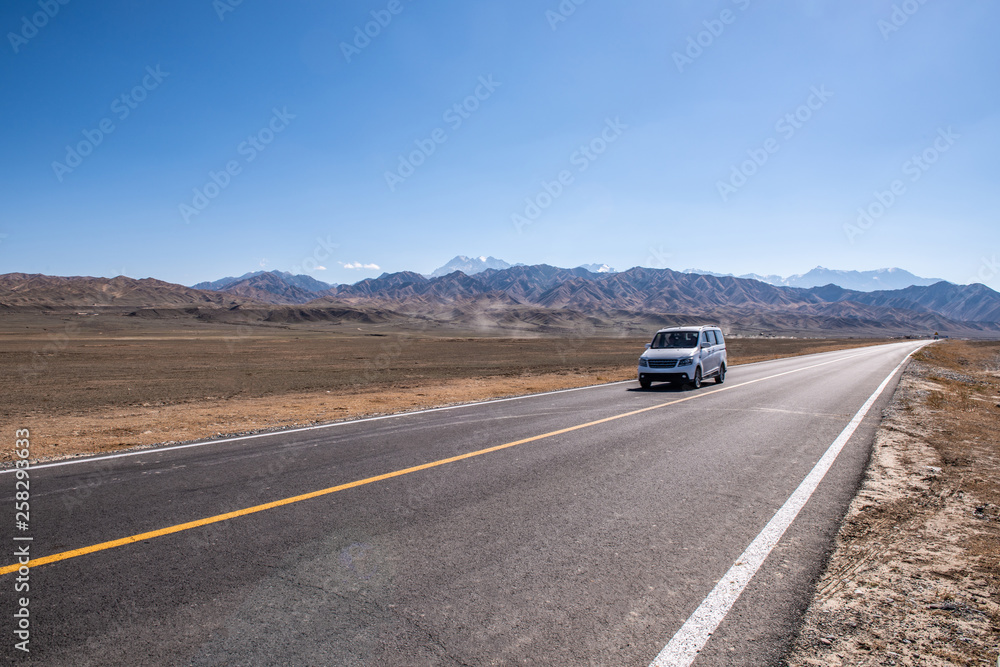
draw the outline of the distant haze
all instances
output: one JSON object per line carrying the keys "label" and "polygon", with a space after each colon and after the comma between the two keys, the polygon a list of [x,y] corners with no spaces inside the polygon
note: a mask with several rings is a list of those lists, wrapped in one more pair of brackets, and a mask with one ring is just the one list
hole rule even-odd
{"label": "distant haze", "polygon": [[[441,267],[435,270],[427,276],[432,278],[447,275],[455,271],[459,271],[471,276],[489,269],[503,270],[515,266],[525,266],[521,263],[512,264],[503,260],[490,256],[469,257],[462,255],[458,255]],[[606,264],[585,264],[576,268],[583,268],[593,273],[616,273],[615,269]]]}
{"label": "distant haze", "polygon": [[[829,269],[819,266],[804,274],[796,274],[784,278],[778,275],[744,274],[736,277],[758,280],[773,285],[806,288],[818,287],[833,284],[845,289],[869,292],[873,291],[901,289],[912,286],[927,286],[942,281],[936,278],[922,278],[900,268],[887,268],[865,271],[850,271]],[[703,270],[687,269],[684,273],[689,273],[718,276],[733,276],[733,274],[722,274]]]}

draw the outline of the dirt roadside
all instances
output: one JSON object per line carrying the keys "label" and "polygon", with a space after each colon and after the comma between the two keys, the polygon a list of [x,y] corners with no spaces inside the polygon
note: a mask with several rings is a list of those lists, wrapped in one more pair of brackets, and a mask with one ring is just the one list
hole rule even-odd
{"label": "dirt roadside", "polygon": [[786,662],[790,666],[871,666],[1000,665],[1000,392],[1000,343],[945,342],[931,345],[917,354],[904,372],[890,406],[886,409],[863,485],[847,513],[828,564]]}

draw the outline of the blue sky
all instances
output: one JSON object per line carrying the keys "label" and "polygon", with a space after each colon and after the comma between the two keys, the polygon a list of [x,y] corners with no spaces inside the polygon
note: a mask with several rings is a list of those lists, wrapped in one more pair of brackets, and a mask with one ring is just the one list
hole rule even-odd
{"label": "blue sky", "polygon": [[800,273],[816,266],[858,270],[898,266],[924,276],[1000,287],[1000,167],[998,3],[981,1],[633,1],[573,0],[432,3],[420,0],[346,2],[198,0],[158,3],[10,0],[0,9],[3,155],[0,169],[0,272],[149,277],[187,284],[259,269],[296,270],[336,284],[403,269],[429,272],[457,254],[493,255],[511,262],[697,268],[733,273]]}

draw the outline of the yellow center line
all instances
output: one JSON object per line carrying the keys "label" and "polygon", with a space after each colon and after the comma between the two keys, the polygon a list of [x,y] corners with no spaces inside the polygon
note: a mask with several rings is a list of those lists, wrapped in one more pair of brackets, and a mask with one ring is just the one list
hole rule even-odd
{"label": "yellow center line", "polygon": [[0,576],[16,572],[22,567],[32,568],[89,554],[184,531],[284,506],[393,478],[541,440],[659,409],[728,390],[846,360],[858,354],[851,357],[842,358],[769,376],[692,395],[682,398],[534,436],[431,462],[311,492],[188,522],[93,545],[29,560],[27,564],[16,563],[0,568]]}

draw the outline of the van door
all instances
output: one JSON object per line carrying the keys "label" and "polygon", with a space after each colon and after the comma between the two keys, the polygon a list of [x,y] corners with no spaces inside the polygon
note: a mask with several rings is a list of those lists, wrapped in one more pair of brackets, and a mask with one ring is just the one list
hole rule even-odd
{"label": "van door", "polygon": [[725,340],[721,330],[717,329],[714,330],[718,345],[716,349],[716,364],[720,367],[724,362],[728,368],[727,349],[726,351]]}
{"label": "van door", "polygon": [[708,347],[702,347],[702,373],[703,377],[708,376],[718,370],[719,364],[719,348],[716,341],[714,333],[710,330],[705,330],[702,334],[702,344]]}

